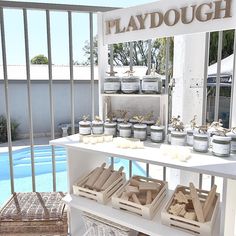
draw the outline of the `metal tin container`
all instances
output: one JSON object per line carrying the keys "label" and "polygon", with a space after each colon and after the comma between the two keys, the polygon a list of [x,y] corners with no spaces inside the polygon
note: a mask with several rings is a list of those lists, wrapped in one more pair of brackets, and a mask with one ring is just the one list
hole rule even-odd
{"label": "metal tin container", "polygon": [[124,138],[128,138],[131,137],[131,128],[132,124],[130,123],[120,123],[119,126],[119,136]]}
{"label": "metal tin container", "polygon": [[230,156],[231,146],[231,137],[223,136],[214,135],[212,139],[212,151],[213,155],[221,157],[228,157]]}
{"label": "metal tin container", "polygon": [[229,137],[231,137],[231,151],[232,153],[236,153],[236,133],[231,132],[226,135]]}
{"label": "metal tin container", "polygon": [[104,134],[108,135],[112,135],[113,137],[116,136],[117,130],[117,123],[115,122],[105,122],[104,127]]}
{"label": "metal tin container", "polygon": [[152,127],[155,123],[155,121],[153,120],[144,120],[142,123],[147,125],[147,135],[150,135],[151,133],[151,125]]}
{"label": "metal tin container", "polygon": [[197,152],[204,152],[202,153],[208,152],[209,144],[209,138],[208,134],[200,133],[195,133],[193,136],[193,150]]}
{"label": "metal tin container", "polygon": [[156,143],[160,143],[164,141],[164,131],[165,127],[163,126],[152,125],[150,128],[151,130],[151,141]]}
{"label": "metal tin container", "polygon": [[171,145],[184,146],[186,145],[186,133],[184,132],[175,131],[171,131]]}
{"label": "metal tin container", "polygon": [[103,134],[104,130],[104,126],[103,121],[96,121],[96,120],[92,122],[92,130],[93,134]]}
{"label": "metal tin container", "polygon": [[91,133],[91,122],[89,121],[85,121],[83,120],[79,122],[79,134],[84,135],[90,135]]}
{"label": "metal tin container", "polygon": [[175,130],[172,126],[169,126],[167,132],[167,141],[170,145],[171,143],[171,132]]}
{"label": "metal tin container", "polygon": [[140,78],[136,76],[131,75],[126,77],[121,78],[121,91],[126,94],[139,93],[140,89]]}
{"label": "metal tin container", "polygon": [[187,144],[187,145],[192,146],[193,146],[194,132],[194,130],[192,129],[188,129],[187,132],[187,140],[186,138],[187,142],[186,140]]}
{"label": "metal tin container", "polygon": [[120,91],[121,87],[121,82],[119,77],[115,76],[108,76],[110,77],[105,77],[104,86],[104,93],[110,94],[114,93],[118,93]]}
{"label": "metal tin container", "polygon": [[134,132],[134,138],[137,139],[141,139],[139,140],[143,141],[147,139],[147,125],[145,124],[136,124],[133,126]]}
{"label": "metal tin container", "polygon": [[160,94],[162,91],[162,82],[161,78],[155,75],[156,74],[152,75],[153,74],[145,76],[144,76],[142,80],[142,92],[148,94]]}

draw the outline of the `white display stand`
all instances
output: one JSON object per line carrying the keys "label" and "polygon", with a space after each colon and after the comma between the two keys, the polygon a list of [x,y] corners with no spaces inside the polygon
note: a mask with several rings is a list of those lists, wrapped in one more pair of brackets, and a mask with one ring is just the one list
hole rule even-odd
{"label": "white display stand", "polygon": [[[186,236],[190,234],[162,225],[160,217],[161,208],[153,220],[146,220],[139,216],[130,214],[120,210],[113,209],[110,204],[106,205],[97,204],[95,201],[72,195],[72,185],[81,177],[100,165],[110,157],[116,157],[166,167],[197,173],[222,177],[224,181],[221,208],[217,221],[214,228],[213,236],[234,236],[234,230],[232,226],[235,212],[230,212],[230,204],[232,204],[234,195],[230,190],[231,186],[236,186],[230,182],[236,180],[236,155],[233,155],[229,158],[221,158],[215,157],[210,154],[202,154],[192,153],[190,159],[185,162],[174,160],[170,157],[162,155],[157,145],[139,150],[120,149],[115,147],[112,143],[107,143],[92,145],[79,143],[79,135],[74,135],[50,141],[50,145],[61,146],[67,148],[68,180],[68,195],[63,199],[69,205],[70,219],[70,232],[72,236],[83,236],[83,223],[81,217],[83,211],[96,215],[119,224],[149,235],[160,236],[174,235],[177,236]],[[108,66],[108,44],[138,40],[147,40],[151,38],[164,37],[168,37],[177,35],[230,29],[235,28],[236,22],[236,0],[225,0],[221,2],[209,0],[196,2],[197,1],[177,0],[165,0],[130,8],[117,10],[110,12],[100,13],[98,19],[98,46],[99,68],[99,110],[101,118],[105,118],[109,109],[113,110],[118,108],[117,102],[124,100],[129,103],[133,102],[133,106],[141,101],[156,99],[158,104],[156,116],[160,116],[164,124],[167,124],[168,104],[168,99],[167,95],[146,95],[138,94],[124,95],[119,94],[109,95],[103,94],[103,82]],[[190,7],[195,4],[198,12],[193,21],[186,24],[181,22],[180,11],[186,7]],[[155,16],[156,12],[163,15],[164,22],[158,26]],[[204,18],[208,12],[209,19]],[[151,27],[154,25],[158,27]]]}
{"label": "white display stand", "polygon": [[[173,235],[178,236],[186,236],[190,234],[162,225],[160,217],[161,208],[153,220],[147,220],[139,216],[133,215],[120,210],[113,209],[110,204],[106,205],[102,205],[92,200],[72,195],[72,187],[76,180],[86,174],[97,166],[99,166],[111,156],[162,166],[199,173],[223,177],[226,184],[229,179],[236,179],[236,155],[233,155],[229,158],[221,158],[215,157],[210,154],[200,154],[192,152],[191,157],[188,161],[184,162],[174,160],[170,157],[162,155],[158,147],[146,147],[143,149],[124,149],[116,148],[113,143],[105,143],[93,145],[80,143],[78,134],[50,141],[51,145],[66,147],[67,151],[68,175],[68,194],[64,199],[70,208],[71,226],[71,232],[72,236],[79,236],[83,235],[80,230],[83,230],[81,217],[81,212],[85,211],[122,225],[149,235],[164,236]],[[214,236],[223,235],[220,231],[219,227],[221,226],[221,230],[224,229],[224,224],[220,224],[219,215],[214,230]],[[221,210],[222,221],[224,222],[225,209],[227,197],[225,193],[222,197]],[[224,187],[224,193],[227,191],[227,184]],[[164,205],[170,196],[169,196],[163,204]]]}

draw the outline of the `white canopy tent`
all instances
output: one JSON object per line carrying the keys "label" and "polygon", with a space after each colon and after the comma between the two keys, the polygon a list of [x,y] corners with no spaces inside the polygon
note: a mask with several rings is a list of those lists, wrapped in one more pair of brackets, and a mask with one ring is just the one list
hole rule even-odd
{"label": "white canopy tent", "polygon": [[[233,54],[232,54],[221,61],[221,74],[224,74],[233,75],[233,61],[234,57]],[[208,67],[208,75],[216,75],[217,73],[217,63],[214,64]]]}

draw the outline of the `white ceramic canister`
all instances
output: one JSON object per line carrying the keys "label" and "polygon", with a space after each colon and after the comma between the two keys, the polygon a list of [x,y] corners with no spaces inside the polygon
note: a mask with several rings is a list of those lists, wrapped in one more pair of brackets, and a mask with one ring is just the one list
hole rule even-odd
{"label": "white ceramic canister", "polygon": [[83,120],[79,122],[79,134],[84,135],[90,135],[91,133],[91,122],[89,121],[85,121]]}
{"label": "white ceramic canister", "polygon": [[92,130],[93,134],[103,134],[104,130],[104,126],[103,121],[98,121],[94,120],[92,123]]}
{"label": "white ceramic canister", "polygon": [[231,146],[231,137],[226,136],[222,136],[214,135],[212,138],[212,151],[213,155],[221,157],[228,157],[230,156]]}
{"label": "white ceramic canister", "polygon": [[142,123],[147,125],[147,135],[150,135],[151,133],[151,125],[152,127],[155,123],[155,121],[153,120],[144,120]]}
{"label": "white ceramic canister", "polygon": [[171,132],[175,130],[175,128],[173,128],[173,127],[169,125],[167,132],[167,141],[170,145],[171,143]]}
{"label": "white ceramic canister", "polygon": [[192,146],[193,146],[194,132],[195,132],[194,129],[190,129],[192,128],[188,129],[187,130],[187,135],[186,139],[187,145]]}
{"label": "white ceramic canister", "polygon": [[131,128],[132,124],[130,123],[120,123],[119,126],[119,136],[125,138],[130,138],[131,136]]}
{"label": "white ceramic canister", "polygon": [[115,122],[105,122],[104,127],[104,134],[108,135],[112,135],[113,137],[116,136],[117,130],[117,123]]}
{"label": "white ceramic canister", "polygon": [[194,133],[193,136],[193,150],[199,152],[208,152],[209,144],[209,138],[208,134],[200,133]]}
{"label": "white ceramic canister", "polygon": [[119,124],[124,123],[124,120],[126,119],[122,118],[117,118],[117,131],[119,131]]}
{"label": "white ceramic canister", "polygon": [[133,126],[138,123],[137,119],[131,118],[130,120],[129,118],[129,124],[130,122],[132,124],[131,131],[133,135]]}
{"label": "white ceramic canister", "polygon": [[136,139],[140,139],[142,141],[146,140],[147,136],[147,125],[145,124],[136,124],[133,126],[134,132],[134,138]]}
{"label": "white ceramic canister", "polygon": [[115,76],[108,76],[110,77],[105,77],[104,82],[104,93],[110,94],[114,93],[118,93],[120,91],[121,87],[121,82],[119,77]]}
{"label": "white ceramic canister", "polygon": [[150,129],[151,129],[151,141],[157,143],[159,143],[164,141],[164,135],[165,131],[164,133],[165,127],[163,126],[152,125]]}
{"label": "white ceramic canister", "polygon": [[183,146],[186,145],[186,134],[185,132],[175,131],[171,131],[171,145]]}
{"label": "white ceramic canister", "polygon": [[162,82],[161,78],[154,74],[155,75],[148,75],[143,77],[142,82],[142,92],[148,94],[156,94],[154,93],[160,94],[162,91]]}
{"label": "white ceramic canister", "polygon": [[140,89],[140,78],[136,76],[134,76],[130,75],[132,76],[123,77],[121,80],[121,91],[126,94],[139,93]]}
{"label": "white ceramic canister", "polygon": [[231,151],[232,153],[236,153],[236,133],[231,132],[226,135],[229,137],[231,137]]}

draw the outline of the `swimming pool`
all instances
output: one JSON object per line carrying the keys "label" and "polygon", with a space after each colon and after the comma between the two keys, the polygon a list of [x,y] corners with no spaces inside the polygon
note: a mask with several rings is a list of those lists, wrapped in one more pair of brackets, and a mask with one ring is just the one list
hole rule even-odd
{"label": "swimming pool", "polygon": [[[51,146],[35,146],[34,149],[35,165],[35,169],[36,191],[46,192],[48,191],[52,191],[53,188],[52,183],[52,163]],[[32,191],[31,164],[31,155],[30,148],[26,147],[13,151],[13,166],[14,174],[15,192],[28,192]],[[3,153],[0,153],[0,205],[6,201],[9,196],[11,192],[10,187],[10,179],[9,162],[8,153],[7,152]],[[55,147],[56,173],[56,179],[57,191],[66,191],[67,189],[66,155],[66,150],[62,147]],[[124,169],[128,177],[129,171],[129,161],[123,159],[115,158],[114,164],[114,168],[117,169],[121,166],[124,166]],[[132,175],[145,175],[144,169],[137,163],[133,161],[132,170]]]}

